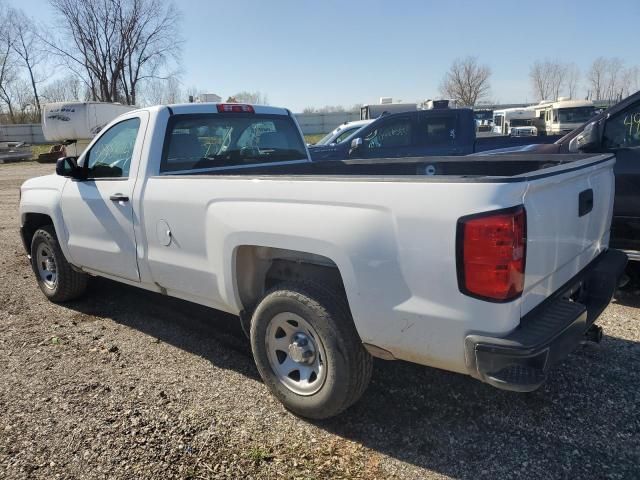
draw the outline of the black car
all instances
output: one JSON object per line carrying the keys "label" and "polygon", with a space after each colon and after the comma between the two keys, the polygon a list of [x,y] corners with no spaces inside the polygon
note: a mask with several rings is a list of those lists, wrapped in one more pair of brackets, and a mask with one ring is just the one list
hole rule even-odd
{"label": "black car", "polygon": [[616,153],[615,178],[615,195],[610,246],[625,251],[630,260],[640,261],[640,91],[639,91],[599,114],[578,128],[551,144],[539,144],[508,148],[483,153],[481,154],[524,153],[555,154],[582,152],[591,153],[608,153],[612,152]]}

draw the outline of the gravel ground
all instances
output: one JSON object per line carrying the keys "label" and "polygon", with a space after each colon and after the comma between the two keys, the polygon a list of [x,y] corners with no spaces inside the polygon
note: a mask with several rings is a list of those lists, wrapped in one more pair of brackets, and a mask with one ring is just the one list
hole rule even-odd
{"label": "gravel ground", "polygon": [[621,293],[600,319],[606,335],[601,345],[583,347],[552,372],[546,386],[531,394],[505,393],[463,376],[400,362],[376,362],[372,383],[362,400],[339,418],[323,422],[309,422],[289,414],[269,394],[257,375],[248,346],[233,316],[99,279],[94,280],[85,299],[62,306],[49,303],[37,288],[18,238],[17,188],[24,179],[52,171],[53,166],[27,163],[0,166],[0,478],[318,478],[640,478],[640,294],[632,291]]}

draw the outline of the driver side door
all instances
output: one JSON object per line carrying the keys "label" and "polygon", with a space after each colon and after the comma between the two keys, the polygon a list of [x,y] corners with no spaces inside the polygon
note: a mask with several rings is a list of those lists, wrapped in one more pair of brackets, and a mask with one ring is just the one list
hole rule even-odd
{"label": "driver side door", "polygon": [[394,116],[374,123],[362,132],[362,137],[363,143],[361,147],[351,153],[349,158],[380,158],[403,157],[410,156],[416,154],[416,148],[414,140],[414,120],[412,116],[405,115],[403,116]]}
{"label": "driver side door", "polygon": [[68,232],[68,247],[72,262],[78,267],[129,280],[139,281],[133,220],[134,216],[132,200],[148,113],[140,112],[118,122],[102,133],[83,155],[79,162],[85,173],[83,180],[68,180],[62,193],[61,204],[62,213]]}

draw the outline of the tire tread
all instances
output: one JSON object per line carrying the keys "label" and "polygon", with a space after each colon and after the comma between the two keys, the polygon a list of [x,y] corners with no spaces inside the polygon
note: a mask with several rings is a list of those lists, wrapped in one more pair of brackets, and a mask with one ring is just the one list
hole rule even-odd
{"label": "tire tread", "polygon": [[[41,289],[48,299],[56,303],[69,301],[78,298],[86,291],[88,278],[86,274],[74,270],[66,259],[60,247],[53,225],[45,225],[38,229],[35,233],[33,237],[31,249],[32,259],[32,266]],[[41,283],[35,263],[35,243],[41,238],[50,245],[53,250],[56,257],[56,266],[58,277],[58,281],[56,289],[52,292],[41,285]]]}

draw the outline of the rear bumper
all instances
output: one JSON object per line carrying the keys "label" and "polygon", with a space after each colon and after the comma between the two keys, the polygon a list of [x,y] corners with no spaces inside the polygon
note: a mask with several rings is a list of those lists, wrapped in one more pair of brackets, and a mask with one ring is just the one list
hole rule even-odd
{"label": "rear bumper", "polygon": [[471,375],[498,388],[523,392],[535,390],[544,383],[549,368],[572,352],[585,339],[585,334],[609,303],[628,260],[624,253],[616,250],[607,250],[552,296],[522,318],[519,326],[505,338],[473,334],[465,338],[465,350],[467,367]]}

